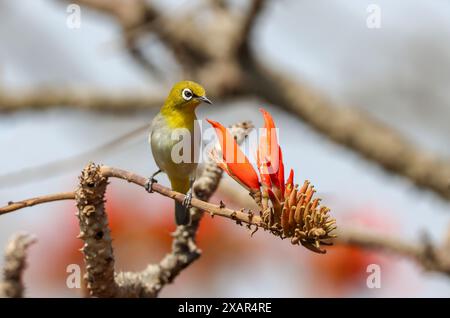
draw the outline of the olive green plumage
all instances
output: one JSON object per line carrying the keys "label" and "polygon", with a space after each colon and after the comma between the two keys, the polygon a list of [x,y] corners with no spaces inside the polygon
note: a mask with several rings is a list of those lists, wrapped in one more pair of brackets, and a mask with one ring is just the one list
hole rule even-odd
{"label": "olive green plumage", "polygon": [[[195,111],[196,107],[203,102],[212,103],[205,97],[205,89],[200,85],[191,81],[182,81],[174,85],[160,111],[152,121],[149,141],[154,159],[160,170],[166,173],[171,183],[171,187],[175,191],[187,194],[195,177],[200,140],[200,130],[197,125]],[[179,153],[173,151],[175,146],[179,143],[179,139],[174,137],[181,135],[182,133],[183,138],[189,137],[189,142],[191,153],[190,160],[179,162],[179,158],[175,158]],[[175,218],[177,225],[184,225],[190,223],[189,210],[179,202],[175,202]]]}

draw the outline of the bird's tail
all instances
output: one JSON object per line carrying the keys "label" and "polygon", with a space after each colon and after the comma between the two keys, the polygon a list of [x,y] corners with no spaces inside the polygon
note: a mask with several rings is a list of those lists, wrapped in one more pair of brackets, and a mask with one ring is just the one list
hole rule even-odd
{"label": "bird's tail", "polygon": [[[185,207],[181,202],[175,201],[175,221],[177,225],[186,225],[190,223],[190,216],[189,209]],[[186,179],[173,179],[169,180],[171,181],[172,190],[185,194],[187,193],[190,187],[190,182],[188,178]]]}
{"label": "bird's tail", "polygon": [[189,209],[187,208],[181,203],[177,201],[175,201],[175,221],[177,225],[185,225],[189,224],[190,220],[190,216]]}

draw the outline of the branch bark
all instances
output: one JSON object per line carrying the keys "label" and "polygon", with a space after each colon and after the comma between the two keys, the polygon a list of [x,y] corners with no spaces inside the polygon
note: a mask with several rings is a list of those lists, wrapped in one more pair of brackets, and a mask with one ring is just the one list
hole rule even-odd
{"label": "branch bark", "polygon": [[0,208],[0,215],[9,213],[26,207],[30,207],[36,205],[48,202],[51,202],[63,200],[71,200],[75,199],[75,192],[63,192],[65,193],[60,193],[49,195],[32,198],[26,200],[14,202],[12,201],[9,202],[8,205]]}
{"label": "branch bark", "polygon": [[114,257],[109,226],[104,204],[105,200],[104,196],[106,191],[107,183],[107,178],[100,173],[100,168],[93,164],[89,164],[82,172],[78,189],[76,190],[77,214],[81,233],[77,236],[85,242],[81,250],[84,255],[85,266],[86,268],[85,279],[89,291],[92,296],[101,297],[113,297],[117,295],[119,287],[116,283],[114,276]]}

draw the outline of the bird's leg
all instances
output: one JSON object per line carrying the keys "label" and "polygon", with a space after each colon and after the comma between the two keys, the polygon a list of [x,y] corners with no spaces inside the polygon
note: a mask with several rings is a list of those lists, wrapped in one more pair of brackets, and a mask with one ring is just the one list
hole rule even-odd
{"label": "bird's leg", "polygon": [[195,180],[193,177],[191,180],[190,178],[190,188],[185,197],[183,201],[183,206],[184,204],[185,209],[189,209],[191,206],[192,196],[193,198],[192,192],[193,184]]}
{"label": "bird's leg", "polygon": [[162,172],[161,168],[154,173],[151,176],[147,181],[144,187],[146,187],[145,188],[147,192],[151,193],[153,192],[152,187],[153,184],[158,182],[155,178],[158,174]]}

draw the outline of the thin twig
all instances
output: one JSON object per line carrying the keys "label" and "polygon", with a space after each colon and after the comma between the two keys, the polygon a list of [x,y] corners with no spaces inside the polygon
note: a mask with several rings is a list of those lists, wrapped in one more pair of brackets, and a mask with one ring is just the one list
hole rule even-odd
{"label": "thin twig", "polygon": [[31,198],[26,200],[13,202],[9,202],[8,205],[0,208],[0,215],[12,212],[26,207],[30,207],[36,205],[44,203],[65,200],[71,200],[75,199],[75,192],[63,192],[65,193],[60,193],[42,196]]}
{"label": "thin twig", "polygon": [[[0,207],[0,215],[12,212],[24,208],[30,207],[36,205],[63,200],[76,200],[76,192],[62,192],[64,193],[59,193],[41,196],[15,202],[2,207]],[[226,208],[221,208],[220,206],[209,203],[193,197],[191,206],[211,214],[241,221],[248,224],[248,214],[243,212]],[[136,174],[122,169],[105,166],[101,166],[99,173],[105,178],[118,178],[143,187],[146,185],[148,178]],[[185,195],[181,193],[172,190],[158,183],[153,183],[152,190],[162,195],[173,199],[179,202],[183,202]],[[260,218],[255,216],[252,224],[260,224]]]}
{"label": "thin twig", "polygon": [[[254,216],[251,218],[248,213],[243,212],[231,209],[203,201],[196,198],[192,198],[191,205],[214,216],[220,216],[245,223],[254,225],[263,226],[262,219],[258,216]],[[101,174],[106,177],[112,177],[122,179],[140,186],[144,188],[148,179],[128,171],[116,168],[105,166],[101,166]],[[153,191],[175,200],[182,203],[186,195],[172,190],[158,183],[154,183],[152,186]]]}

